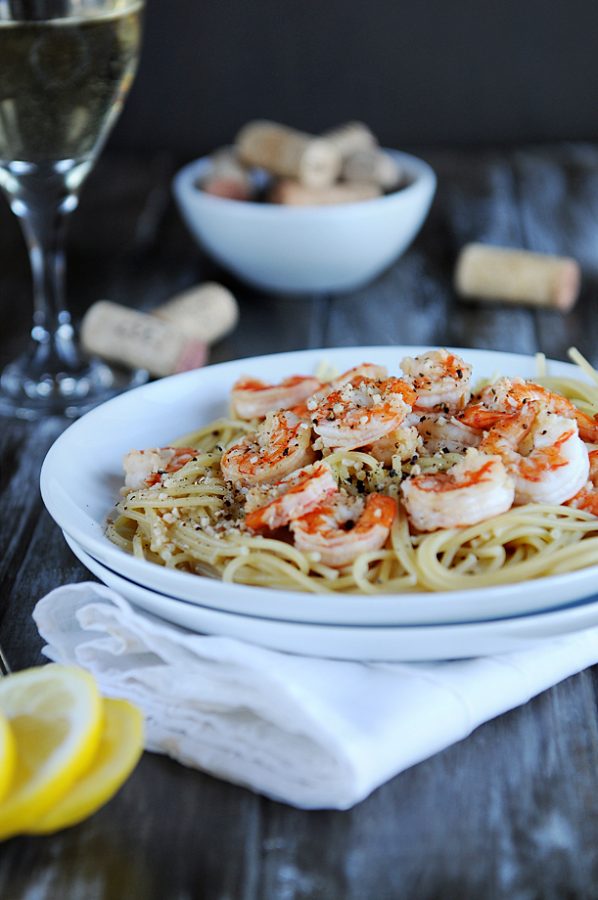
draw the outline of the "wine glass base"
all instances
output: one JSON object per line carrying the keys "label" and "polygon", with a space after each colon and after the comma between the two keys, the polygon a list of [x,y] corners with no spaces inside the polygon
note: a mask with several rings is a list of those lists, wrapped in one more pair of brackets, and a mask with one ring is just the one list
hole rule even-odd
{"label": "wine glass base", "polygon": [[98,360],[90,360],[77,369],[76,373],[62,372],[52,376],[48,375],[35,379],[28,375],[20,359],[6,366],[0,377],[0,415],[32,420],[50,416],[63,416],[73,420],[103,402],[120,393],[143,384],[148,380],[150,374],[146,370],[127,371]]}

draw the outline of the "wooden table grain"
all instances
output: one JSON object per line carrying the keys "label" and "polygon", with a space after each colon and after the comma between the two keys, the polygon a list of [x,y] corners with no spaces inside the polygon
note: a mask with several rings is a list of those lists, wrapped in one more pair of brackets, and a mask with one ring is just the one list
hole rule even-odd
{"label": "wooden table grain", "polygon": [[[516,710],[482,726],[467,739],[393,779],[350,812],[301,812],[149,753],[112,803],[83,824],[49,838],[14,838],[0,848],[0,899],[5,900],[264,900],[384,900],[390,898],[478,900],[598,897],[598,727],[595,673],[588,669]],[[241,303],[241,326],[212,350],[212,362],[268,352],[312,347],[407,343],[487,348],[564,357],[571,343],[598,364],[598,147],[577,144],[477,151],[424,151],[439,176],[438,194],[426,226],[405,256],[367,288],[339,297],[302,299],[265,297],[237,283],[204,259],[181,223],[171,200],[170,183],[178,162],[165,153],[149,159],[106,155],[88,181],[69,238],[69,295],[78,313],[100,296],[147,309],[202,279],[216,278],[231,286]],[[31,424],[0,418],[0,641],[15,669],[42,662],[41,643],[30,616],[35,601],[54,586],[90,578],[70,552],[42,505],[37,485],[42,458],[65,424],[59,418]],[[582,262],[585,277],[579,303],[571,314],[459,302],[452,287],[452,272],[459,247],[471,240],[570,254]],[[27,260],[17,224],[4,204],[0,209],[0,367],[13,356],[30,322],[30,284]]]}

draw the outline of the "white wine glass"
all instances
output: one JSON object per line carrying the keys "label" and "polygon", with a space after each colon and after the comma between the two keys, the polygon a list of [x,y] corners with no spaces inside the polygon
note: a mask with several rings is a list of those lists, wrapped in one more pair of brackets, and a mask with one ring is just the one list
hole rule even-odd
{"label": "white wine glass", "polygon": [[0,376],[0,413],[30,418],[59,413],[73,417],[141,378],[124,375],[101,361],[87,359],[80,349],[65,297],[64,235],[68,216],[77,207],[80,188],[94,163],[122,107],[136,71],[141,36],[143,0],[0,0],[0,185],[21,225],[28,248],[33,277],[34,311],[30,340],[22,355],[5,367]]}

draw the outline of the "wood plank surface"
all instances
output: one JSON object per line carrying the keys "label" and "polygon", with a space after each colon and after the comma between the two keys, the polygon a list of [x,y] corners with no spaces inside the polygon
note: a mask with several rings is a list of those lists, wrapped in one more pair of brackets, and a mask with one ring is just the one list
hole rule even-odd
{"label": "wood plank surface", "polygon": [[[302,812],[147,753],[134,775],[110,805],[80,826],[48,838],[15,838],[0,847],[0,899],[5,900],[170,900],[363,900],[393,898],[476,900],[523,900],[598,897],[598,733],[596,675],[591,669],[542,694],[528,704],[477,729],[470,737],[392,780],[350,812]],[[241,306],[241,326],[211,351],[212,362],[294,348],[375,344],[448,344],[532,353],[540,349],[562,360],[571,342],[598,364],[596,309],[598,284],[598,148],[588,144],[478,151],[437,151],[424,154],[438,173],[439,187],[431,214],[411,249],[373,284],[344,296],[299,299],[262,296],[231,278],[203,256],[181,223],[170,197],[170,182],[178,164],[167,153],[147,159],[111,155],[101,160],[84,191],[69,238],[69,294],[79,315],[95,298],[105,297],[147,309],[206,277],[221,280],[235,291]],[[65,424],[56,418],[34,425],[0,418],[0,640],[15,669],[41,662],[41,643],[30,616],[37,598],[59,584],[91,577],[67,549],[60,532],[43,509],[37,486],[42,457]],[[570,314],[458,301],[451,282],[459,247],[471,240],[570,254],[584,264],[584,284],[579,304]],[[29,325],[29,275],[17,225],[5,205],[0,208],[0,365],[10,358]]]}

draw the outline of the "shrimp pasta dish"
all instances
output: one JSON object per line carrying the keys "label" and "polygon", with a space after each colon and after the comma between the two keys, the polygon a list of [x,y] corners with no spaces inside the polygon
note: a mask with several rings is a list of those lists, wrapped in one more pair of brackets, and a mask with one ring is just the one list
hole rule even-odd
{"label": "shrimp pasta dish", "polygon": [[273,385],[248,374],[231,385],[229,414],[163,447],[131,450],[124,458],[125,488],[106,532],[113,542],[137,557],[180,570],[249,585],[315,592],[390,593],[480,588],[573,571],[598,563],[598,374],[576,350],[570,353],[580,368],[580,379],[550,377],[540,370],[533,382],[505,373],[478,383],[468,361],[445,349],[437,349],[397,360],[396,372],[366,361],[342,373],[294,374]]}

